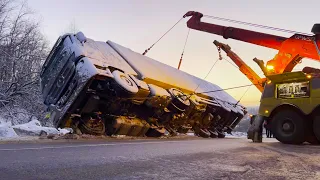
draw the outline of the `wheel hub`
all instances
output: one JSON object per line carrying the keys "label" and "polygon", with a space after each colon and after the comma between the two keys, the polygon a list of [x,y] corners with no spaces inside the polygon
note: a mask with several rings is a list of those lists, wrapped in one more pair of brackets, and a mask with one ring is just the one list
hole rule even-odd
{"label": "wheel hub", "polygon": [[121,76],[121,80],[122,78],[127,84],[132,85],[132,82],[126,77],[125,76]]}
{"label": "wheel hub", "polygon": [[283,123],[282,128],[284,131],[284,132],[291,133],[294,131],[294,126],[292,122],[288,121],[287,121]]}

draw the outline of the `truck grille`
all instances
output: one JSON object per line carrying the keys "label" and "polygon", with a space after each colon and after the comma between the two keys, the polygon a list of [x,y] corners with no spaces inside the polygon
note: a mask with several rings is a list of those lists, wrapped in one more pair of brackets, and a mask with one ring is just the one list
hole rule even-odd
{"label": "truck grille", "polygon": [[45,102],[47,104],[56,104],[59,99],[65,90],[71,78],[74,76],[75,72],[75,66],[73,61],[74,57],[74,54],[72,54],[69,59],[60,72],[56,78],[50,89]]}

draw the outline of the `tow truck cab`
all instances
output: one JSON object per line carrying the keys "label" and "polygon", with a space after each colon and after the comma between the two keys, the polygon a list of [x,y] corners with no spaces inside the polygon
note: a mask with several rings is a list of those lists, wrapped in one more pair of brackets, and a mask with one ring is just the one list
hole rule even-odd
{"label": "tow truck cab", "polygon": [[262,135],[255,135],[255,133],[262,134],[262,124],[266,122],[266,128],[269,129],[280,142],[291,144],[299,144],[308,141],[306,142],[317,143],[320,139],[318,127],[316,122],[316,118],[319,114],[320,94],[320,81],[319,74],[307,74],[301,71],[296,72],[291,72],[267,76],[268,81],[265,84],[264,90],[261,97],[258,115],[254,116],[248,132],[248,138],[253,140],[255,142],[262,142]]}

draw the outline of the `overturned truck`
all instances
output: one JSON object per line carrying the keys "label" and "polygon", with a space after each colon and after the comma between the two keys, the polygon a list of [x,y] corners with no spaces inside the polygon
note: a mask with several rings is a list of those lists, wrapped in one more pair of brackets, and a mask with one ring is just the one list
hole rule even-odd
{"label": "overturned truck", "polygon": [[135,52],[111,41],[103,42],[86,38],[82,32],[75,34],[65,34],[58,39],[42,67],[40,78],[41,89],[45,105],[47,106],[51,119],[56,127],[64,128],[69,127],[80,133],[100,135],[119,135],[157,137],[163,136],[166,131],[172,135],[191,131],[202,137],[225,137],[225,132],[230,133],[246,113],[246,109],[228,94],[215,85]]}

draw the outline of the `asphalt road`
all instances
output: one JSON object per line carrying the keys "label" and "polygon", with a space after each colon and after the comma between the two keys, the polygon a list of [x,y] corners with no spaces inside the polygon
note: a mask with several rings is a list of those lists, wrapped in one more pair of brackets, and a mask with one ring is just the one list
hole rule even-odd
{"label": "asphalt road", "polygon": [[265,142],[261,144],[254,144],[245,139],[203,139],[193,138],[195,139],[143,140],[120,140],[122,141],[105,140],[81,141],[77,140],[66,142],[61,141],[29,143],[12,143],[0,144],[0,179],[33,179],[129,179],[184,179],[279,179],[320,179],[320,146],[315,146],[305,145],[301,146],[285,145],[275,141]]}

